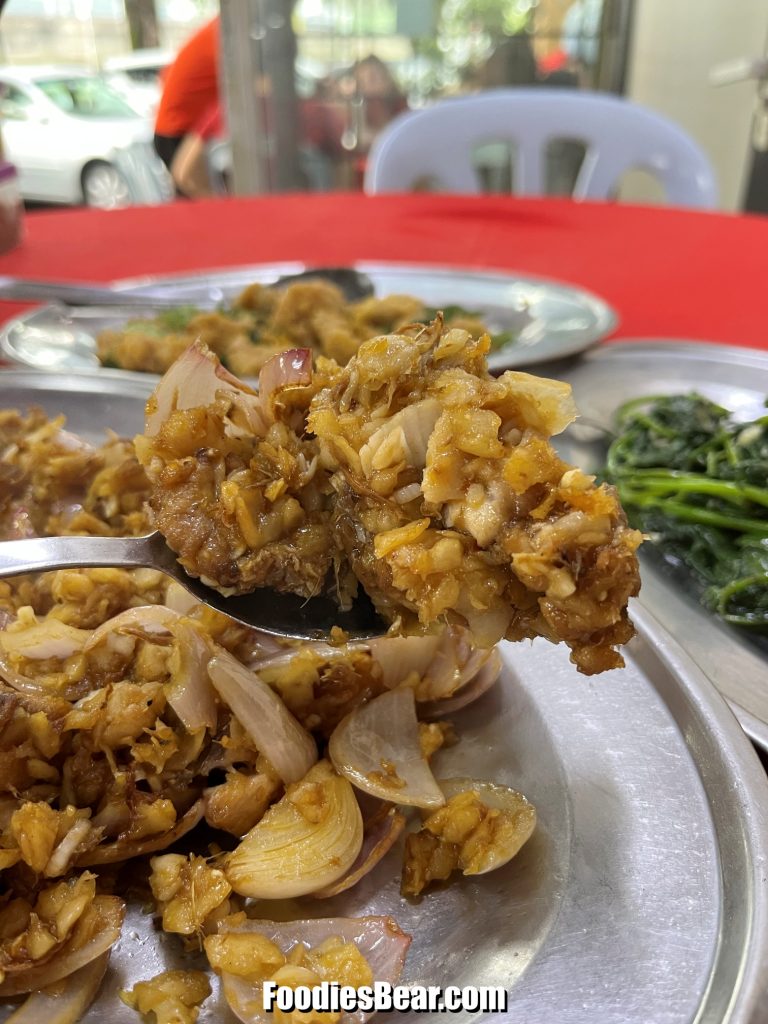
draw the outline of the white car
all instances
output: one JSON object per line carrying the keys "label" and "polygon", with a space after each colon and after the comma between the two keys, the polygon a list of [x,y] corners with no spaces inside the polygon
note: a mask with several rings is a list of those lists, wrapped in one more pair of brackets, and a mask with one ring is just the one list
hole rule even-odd
{"label": "white car", "polygon": [[110,85],[135,109],[140,113],[149,116],[155,116],[161,93],[161,74],[173,61],[174,55],[171,51],[158,48],[147,48],[104,60],[102,73]]}
{"label": "white car", "polygon": [[173,194],[170,178],[152,146],[152,120],[139,114],[97,74],[80,68],[47,66],[29,67],[0,67],[0,117],[5,155],[18,169],[21,194],[27,200],[88,205],[103,208],[170,201]]}

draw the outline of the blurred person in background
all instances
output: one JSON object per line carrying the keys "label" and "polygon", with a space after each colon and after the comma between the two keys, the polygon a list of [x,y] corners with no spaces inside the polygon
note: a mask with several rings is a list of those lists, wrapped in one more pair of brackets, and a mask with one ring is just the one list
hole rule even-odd
{"label": "blurred person in background", "polygon": [[[485,62],[477,70],[475,84],[482,90],[516,87],[547,86],[571,88],[578,86],[578,77],[570,67],[568,55],[562,50],[551,57],[548,62],[537,64],[529,32],[522,31],[500,40]],[[546,190],[548,194],[571,195],[584,155],[583,144],[566,139],[551,139],[546,147],[544,155],[546,167]],[[505,193],[513,191],[515,174],[514,158],[507,143],[490,142],[475,151],[475,165],[485,191]]]}
{"label": "blurred person in background", "polygon": [[174,157],[184,138],[198,127],[201,121],[219,101],[218,69],[220,49],[219,36],[219,20],[217,16],[204,25],[183,45],[164,77],[162,94],[156,116],[154,142],[156,151],[170,171]]}
{"label": "blurred person in background", "polygon": [[[191,131],[187,133],[175,151],[170,169],[174,183],[179,193],[191,200],[224,194],[228,191],[232,156],[228,131],[221,104],[217,102],[209,108]],[[341,141],[344,125],[336,110],[325,100],[321,82],[315,96],[299,100],[299,156],[305,187],[313,191],[326,191],[333,187],[333,164],[344,152]],[[269,106],[264,109],[265,122],[269,120]]]}
{"label": "blurred person in background", "polygon": [[364,115],[364,137],[362,141],[369,147],[375,136],[383,128],[398,114],[408,109],[407,100],[387,65],[373,53],[356,63],[353,68],[353,76],[357,94],[362,100]]}
{"label": "blurred person in background", "polygon": [[529,86],[537,83],[537,66],[530,37],[527,32],[519,32],[500,41],[479,70],[478,83],[481,89],[491,89],[515,86]]}
{"label": "blurred person in background", "polygon": [[577,87],[579,78],[569,66],[570,58],[562,47],[548,54],[537,62],[529,33],[522,31],[499,41],[485,63],[477,69],[474,83],[476,88],[485,89],[503,88],[516,86],[527,87],[535,85],[546,85],[560,87]]}
{"label": "blurred person in background", "polygon": [[398,114],[408,109],[407,99],[388,66],[377,55],[369,54],[341,73],[331,85],[331,101],[345,122],[341,137],[341,145],[351,158],[351,179],[339,182],[342,187],[362,187],[368,153],[377,134]]}
{"label": "blurred person in background", "polygon": [[212,148],[217,144],[225,142],[226,134],[220,103],[216,102],[206,112],[191,131],[185,135],[176,149],[170,164],[170,171],[177,192],[190,199],[205,198],[226,191],[226,177],[218,175],[211,165]]}

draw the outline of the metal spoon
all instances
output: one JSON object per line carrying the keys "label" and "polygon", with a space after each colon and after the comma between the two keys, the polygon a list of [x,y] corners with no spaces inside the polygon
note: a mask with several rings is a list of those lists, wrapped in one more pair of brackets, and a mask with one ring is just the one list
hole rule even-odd
{"label": "metal spoon", "polygon": [[162,535],[156,531],[148,535],[128,538],[77,536],[32,538],[0,542],[0,578],[54,569],[110,566],[124,568],[155,568],[173,578],[197,599],[236,620],[268,634],[306,640],[326,639],[334,625],[349,633],[351,639],[368,639],[386,632],[386,624],[380,619],[366,594],[358,597],[349,611],[341,611],[330,597],[303,598],[265,588],[258,589],[247,595],[226,597],[186,573]]}
{"label": "metal spoon", "polygon": [[[0,276],[0,300],[22,300],[56,302],[68,306],[94,306],[151,309],[176,308],[184,304],[184,298],[169,293],[172,284],[148,286],[139,292],[117,290],[101,284],[50,281]],[[367,275],[351,267],[319,267],[281,276],[270,282],[268,286],[279,288],[304,281],[323,280],[335,284],[350,302],[374,295],[374,285]]]}

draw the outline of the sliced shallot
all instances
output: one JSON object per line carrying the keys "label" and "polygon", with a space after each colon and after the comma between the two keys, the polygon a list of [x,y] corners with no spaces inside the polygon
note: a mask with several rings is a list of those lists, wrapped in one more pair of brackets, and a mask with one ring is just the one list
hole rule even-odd
{"label": "sliced shallot", "polygon": [[15,654],[29,660],[44,660],[53,659],[64,660],[83,651],[90,632],[69,625],[58,619],[47,618],[21,628],[4,630],[0,636],[0,647],[10,654]]}
{"label": "sliced shallot", "polygon": [[164,423],[175,410],[183,410],[210,405],[215,402],[218,393],[225,392],[239,399],[238,404],[254,427],[259,427],[261,418],[259,399],[255,391],[226,370],[202,342],[198,339],[173,364],[162,378],[146,405],[145,434],[149,437],[156,436]]}
{"label": "sliced shallot", "polygon": [[490,689],[497,681],[502,669],[502,658],[496,649],[492,649],[486,661],[474,677],[465,685],[451,696],[442,700],[427,701],[419,704],[419,714],[424,718],[435,718],[454,713],[478,699]]}
{"label": "sliced shallot", "polygon": [[83,648],[85,654],[100,644],[106,637],[115,632],[124,632],[128,630],[138,630],[150,636],[167,634],[171,632],[170,626],[181,617],[179,613],[164,605],[145,605],[127,609],[104,622],[92,631]]}
{"label": "sliced shallot", "polygon": [[514,857],[533,834],[537,819],[536,810],[523,794],[510,787],[489,782],[464,778],[439,779],[440,787],[449,801],[461,794],[471,791],[476,793],[482,803],[493,811],[498,811],[504,819],[506,827],[498,830],[497,834],[481,848],[473,848],[469,853],[469,863],[462,863],[464,875],[484,874],[502,866]]}
{"label": "sliced shallot", "polygon": [[125,912],[125,904],[120,898],[111,896],[96,896],[75,925],[70,936],[53,957],[45,963],[30,967],[18,974],[8,974],[0,985],[0,998],[9,997],[35,991],[52,985],[73,974],[107,952],[119,938]]}
{"label": "sliced shallot", "polygon": [[424,676],[436,655],[441,639],[440,634],[430,634],[423,636],[388,637],[375,638],[368,642],[371,655],[381,670],[383,683],[389,690],[398,687],[410,677],[419,678]]}
{"label": "sliced shallot", "polygon": [[407,687],[389,691],[352,711],[335,729],[329,742],[329,754],[336,769],[358,788],[381,799],[404,805],[433,809],[443,805],[445,800],[421,748],[413,691]]}
{"label": "sliced shallot", "polygon": [[75,861],[78,867],[102,865],[126,860],[164,849],[189,832],[201,821],[205,808],[205,801],[199,798],[175,824],[172,828],[161,834],[140,839],[119,839],[114,842],[101,845],[89,850]]}
{"label": "sliced shallot", "polygon": [[0,679],[14,690],[31,696],[45,698],[48,694],[46,687],[35,680],[21,674],[11,667],[9,657],[0,642]]}
{"label": "sliced shallot", "polygon": [[315,898],[329,898],[347,890],[355,885],[376,866],[389,851],[402,833],[406,823],[406,818],[397,808],[383,805],[379,813],[370,820],[364,823],[364,831],[363,844],[357,858],[348,871],[339,880],[312,893]]}
{"label": "sliced shallot", "polygon": [[443,411],[440,402],[434,398],[426,398],[404,408],[392,416],[376,431],[361,448],[359,454],[363,471],[368,478],[378,469],[388,468],[393,462],[403,460],[407,466],[419,469],[425,469],[428,443],[435,426]]}
{"label": "sliced shallot", "polygon": [[278,695],[256,674],[245,667],[224,649],[219,649],[208,665],[209,678],[222,700],[230,709],[251,738],[259,752],[265,755],[283,782],[289,784],[301,780],[317,760],[317,748],[314,740],[292,715]]}
{"label": "sliced shallot", "polygon": [[473,679],[491,656],[492,649],[475,648],[469,630],[458,626],[450,626],[439,633],[422,636],[384,637],[371,640],[368,645],[372,656],[380,668],[384,685],[390,689],[404,685],[413,686],[417,701],[432,701],[450,697]]}
{"label": "sliced shallot", "polygon": [[274,398],[283,389],[295,387],[305,387],[311,383],[312,375],[312,355],[310,350],[305,348],[294,348],[271,357],[262,367],[259,374],[259,397],[262,413],[269,423],[274,422]]}
{"label": "sliced shallot", "polygon": [[463,687],[475,675],[490,656],[492,648],[479,648],[474,645],[470,631],[461,626],[450,626],[443,631],[434,659],[416,689],[417,700],[421,701],[442,699],[451,696]]}
{"label": "sliced shallot", "polygon": [[169,664],[171,678],[166,690],[169,703],[187,730],[192,731],[204,728],[214,731],[217,723],[217,707],[214,692],[208,674],[208,665],[213,652],[212,645],[192,624],[183,620],[172,623],[171,628],[175,641],[174,649]]}
{"label": "sliced shallot", "polygon": [[5,1020],[6,1024],[76,1024],[94,1000],[107,969],[110,955],[109,950],[61,981],[31,994],[19,1009]]}
{"label": "sliced shallot", "polygon": [[362,816],[351,784],[335,772],[328,761],[322,760],[315,765],[301,782],[289,787],[281,800],[271,806],[225,861],[225,874],[232,888],[241,895],[264,899],[281,899],[310,894],[338,880],[352,867],[364,842]]}
{"label": "sliced shallot", "polygon": [[352,652],[366,652],[368,648],[368,642],[351,642],[347,644],[334,646],[321,641],[308,641],[294,647],[288,647],[282,646],[270,651],[259,652],[255,658],[249,660],[248,666],[257,672],[279,670],[289,666],[294,659],[299,658],[303,661],[310,653],[316,656],[318,660],[318,664],[322,663],[330,666],[337,662],[345,663]]}

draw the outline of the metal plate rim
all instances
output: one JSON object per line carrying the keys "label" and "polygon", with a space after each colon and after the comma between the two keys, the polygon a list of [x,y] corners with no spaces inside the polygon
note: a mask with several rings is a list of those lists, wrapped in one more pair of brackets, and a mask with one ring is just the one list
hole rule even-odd
{"label": "metal plate rim", "polygon": [[631,338],[619,337],[614,341],[586,354],[584,359],[590,363],[596,360],[617,359],[646,354],[650,356],[672,354],[691,361],[705,361],[712,358],[720,358],[747,366],[754,366],[761,369],[768,369],[768,351],[703,339],[691,339]]}
{"label": "metal plate rim", "polygon": [[0,389],[7,382],[18,387],[28,387],[33,390],[60,392],[65,391],[76,391],[81,388],[87,393],[102,392],[124,395],[127,391],[133,396],[139,398],[148,398],[160,378],[155,375],[110,369],[79,370],[75,372],[63,372],[59,370],[37,370],[30,368],[15,368],[0,371]]}
{"label": "metal plate rim", "polygon": [[[698,712],[708,722],[720,753],[731,758],[728,765],[732,794],[738,797],[750,849],[751,875],[750,927],[739,973],[740,988],[734,992],[727,1016],[728,1024],[763,1024],[768,1007],[768,778],[740,723],[714,685],[681,645],[664,627],[648,608],[634,604],[632,617],[640,636],[661,658],[678,684],[695,700]],[[706,772],[711,766],[696,761],[694,744],[685,741],[694,757],[711,804],[711,793],[707,785]],[[722,864],[724,885],[728,885],[730,864]],[[726,919],[722,924],[725,930],[730,925]]]}

